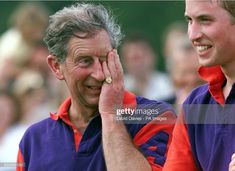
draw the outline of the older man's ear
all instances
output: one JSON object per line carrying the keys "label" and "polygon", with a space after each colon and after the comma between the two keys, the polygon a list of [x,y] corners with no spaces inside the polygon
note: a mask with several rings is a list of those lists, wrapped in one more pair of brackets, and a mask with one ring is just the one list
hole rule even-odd
{"label": "older man's ear", "polygon": [[47,63],[49,66],[51,70],[56,77],[56,78],[60,80],[64,80],[64,76],[62,70],[61,65],[58,61],[56,57],[53,55],[49,55],[47,58]]}

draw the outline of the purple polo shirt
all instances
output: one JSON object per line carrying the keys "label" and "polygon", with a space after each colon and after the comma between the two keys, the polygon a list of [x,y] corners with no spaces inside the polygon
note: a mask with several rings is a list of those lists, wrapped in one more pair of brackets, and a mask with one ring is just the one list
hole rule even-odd
{"label": "purple polo shirt", "polygon": [[[18,158],[18,162],[24,162],[25,166],[16,169],[21,170],[39,171],[46,170],[66,171],[70,170],[89,171],[106,171],[106,166],[103,153],[101,132],[102,128],[100,115],[98,115],[91,120],[83,135],[76,128],[69,119],[68,111],[71,104],[71,99],[67,99],[60,107],[57,114],[51,114],[51,117],[33,125],[27,130],[20,143]],[[135,123],[129,124],[125,124],[128,132],[136,145],[147,159],[154,170],[161,170],[166,158],[167,151],[172,138],[171,135],[176,117],[171,107],[165,103],[146,99],[142,97],[137,97],[133,94],[129,92],[125,92],[124,100],[123,104],[128,106],[139,107],[137,106],[155,108],[159,110],[155,117],[164,117],[168,119],[166,123],[155,120],[140,124]]]}

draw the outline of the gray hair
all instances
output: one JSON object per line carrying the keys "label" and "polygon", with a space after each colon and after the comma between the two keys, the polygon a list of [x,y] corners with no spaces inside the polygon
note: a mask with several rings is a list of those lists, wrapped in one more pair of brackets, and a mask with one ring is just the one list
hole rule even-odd
{"label": "gray hair", "polygon": [[50,53],[56,56],[59,62],[64,62],[66,58],[67,54],[67,46],[69,39],[73,36],[75,32],[79,32],[86,33],[90,36],[94,35],[98,30],[104,29],[108,34],[110,38],[111,44],[114,49],[118,47],[123,36],[121,32],[120,25],[116,24],[115,19],[111,16],[109,11],[102,5],[89,4],[85,3],[78,3],[68,7],[66,7],[61,10],[57,12],[49,18],[49,23],[44,40],[47,46]]}

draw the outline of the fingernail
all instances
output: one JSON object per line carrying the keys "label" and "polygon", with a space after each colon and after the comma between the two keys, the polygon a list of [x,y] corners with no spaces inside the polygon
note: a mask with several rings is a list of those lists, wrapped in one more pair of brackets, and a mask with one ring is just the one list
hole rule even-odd
{"label": "fingernail", "polygon": [[114,52],[112,50],[110,53],[110,56],[114,56]]}

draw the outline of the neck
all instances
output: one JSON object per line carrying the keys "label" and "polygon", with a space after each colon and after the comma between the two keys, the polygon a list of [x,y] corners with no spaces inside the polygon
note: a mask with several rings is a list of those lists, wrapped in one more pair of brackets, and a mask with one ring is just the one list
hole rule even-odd
{"label": "neck", "polygon": [[235,81],[235,69],[234,64],[235,66],[235,61],[229,64],[225,67],[226,66],[222,66],[222,70],[225,75],[227,81],[225,86],[223,90],[225,99],[226,99],[230,92]]}
{"label": "neck", "polygon": [[70,108],[69,110],[69,114],[70,120],[82,134],[88,125],[90,120],[95,116],[97,109],[91,109],[84,107],[78,107],[80,106],[75,104],[77,103],[72,103]]}

